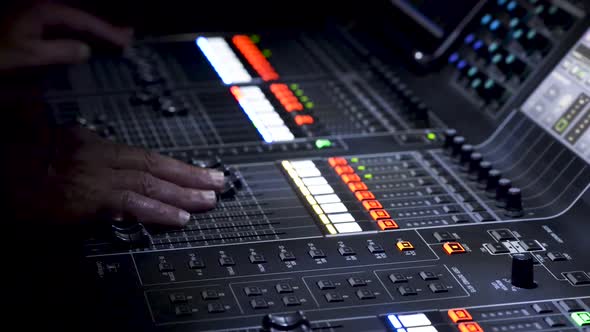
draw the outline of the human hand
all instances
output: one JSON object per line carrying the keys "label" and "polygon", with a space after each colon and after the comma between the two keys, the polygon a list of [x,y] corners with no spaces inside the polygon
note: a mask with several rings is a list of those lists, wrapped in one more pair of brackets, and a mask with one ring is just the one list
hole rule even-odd
{"label": "human hand", "polygon": [[[87,60],[91,54],[91,48],[87,41],[74,37],[76,33],[85,34],[120,47],[127,47],[131,41],[133,33],[130,28],[116,27],[88,13],[63,5],[47,2],[39,2],[23,11],[0,23],[0,70],[8,70],[26,67],[32,67],[57,64],[66,64],[79,63]],[[61,28],[71,32],[63,39],[46,39],[48,32],[56,28]]]}
{"label": "human hand", "polygon": [[196,212],[212,209],[217,203],[215,191],[223,190],[224,176],[222,172],[194,167],[176,160],[165,157],[155,153],[110,142],[84,129],[79,128],[60,131],[58,138],[56,155],[50,167],[49,174],[39,190],[29,198],[29,209],[36,215],[62,223],[75,223],[97,219],[101,216],[107,215],[112,217],[131,216],[146,224],[159,224],[171,226],[183,226],[189,221],[190,215],[187,211]]}

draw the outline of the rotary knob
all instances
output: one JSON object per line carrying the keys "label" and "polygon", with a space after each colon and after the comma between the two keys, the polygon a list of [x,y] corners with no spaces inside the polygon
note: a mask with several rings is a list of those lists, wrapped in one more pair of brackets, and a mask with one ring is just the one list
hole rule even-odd
{"label": "rotary knob", "polygon": [[508,190],[506,200],[506,208],[505,215],[514,218],[519,217],[523,215],[522,196],[520,188],[513,187]]}
{"label": "rotary knob", "polygon": [[453,140],[451,148],[451,157],[455,158],[459,156],[463,145],[465,144],[466,139],[462,136],[456,136]]}
{"label": "rotary knob", "polygon": [[446,129],[444,133],[444,137],[443,148],[448,149],[450,149],[452,145],[453,140],[457,135],[457,131],[454,129]]}
{"label": "rotary knob", "polygon": [[473,146],[469,144],[466,144],[461,147],[461,149],[459,157],[459,163],[463,168],[466,172],[468,169],[469,163],[471,159],[471,155],[473,154],[473,150],[474,150]]}
{"label": "rotary knob", "polygon": [[480,163],[481,163],[483,158],[482,154],[478,152],[475,152],[470,155],[470,159],[468,169],[469,176],[468,176],[470,180],[476,180],[477,178]]}
{"label": "rotary knob", "polygon": [[492,166],[490,162],[486,161],[482,161],[479,165],[478,173],[477,177],[478,187],[482,189],[485,189],[489,173],[489,172],[492,168]]}
{"label": "rotary knob", "polygon": [[511,282],[513,286],[526,289],[531,289],[537,286],[534,280],[534,262],[533,257],[529,254],[516,254],[512,256],[512,261]]}
{"label": "rotary knob", "polygon": [[501,178],[501,173],[499,170],[495,169],[491,169],[488,173],[487,183],[485,188],[486,194],[489,198],[494,198],[496,193],[496,190],[498,186],[498,183]]}
{"label": "rotary knob", "polygon": [[508,195],[508,192],[512,185],[510,180],[505,178],[503,178],[498,181],[498,185],[496,189],[496,193],[495,197],[496,201],[496,206],[499,207],[506,207],[506,199]]}

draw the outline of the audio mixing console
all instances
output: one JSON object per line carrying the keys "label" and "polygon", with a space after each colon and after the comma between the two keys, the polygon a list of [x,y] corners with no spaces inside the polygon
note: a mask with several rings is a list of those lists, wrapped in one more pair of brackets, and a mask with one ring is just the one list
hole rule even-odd
{"label": "audio mixing console", "polygon": [[376,331],[419,332],[590,331],[590,248],[588,244],[590,203],[590,131],[590,25],[585,1],[541,0],[485,1],[435,67],[418,73],[393,49],[395,24],[372,22],[332,22],[322,31],[187,34],[141,39],[120,57],[104,56],[51,74],[44,97],[58,124],[84,126],[111,140],[151,149],[197,166],[220,169],[226,174],[225,188],[214,211],[193,215],[184,229],[154,229],[139,223],[108,223],[83,242],[83,251],[88,303],[86,324],[109,330],[144,331]]}

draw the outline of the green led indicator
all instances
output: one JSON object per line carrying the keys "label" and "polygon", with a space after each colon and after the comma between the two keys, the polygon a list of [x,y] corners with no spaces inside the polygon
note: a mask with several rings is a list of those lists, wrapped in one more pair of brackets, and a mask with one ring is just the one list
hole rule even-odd
{"label": "green led indicator", "polygon": [[363,178],[364,176],[364,178],[369,180],[373,178],[373,175],[369,173],[368,174],[364,174]]}
{"label": "green led indicator", "polygon": [[521,29],[517,29],[517,30],[513,32],[513,37],[514,39],[518,39],[522,36],[523,32],[523,30]]}
{"label": "green led indicator", "polygon": [[314,103],[312,102],[307,102],[306,104],[305,102],[305,107],[309,109],[313,108],[314,107]]}
{"label": "green led indicator", "polygon": [[255,44],[259,43],[261,39],[260,35],[256,34],[254,34],[250,36],[251,41]]}
{"label": "green led indicator", "polygon": [[485,82],[484,87],[486,89],[490,89],[494,87],[495,83],[493,80],[489,79]]}
{"label": "green led indicator", "polygon": [[264,49],[263,51],[262,49],[262,53],[264,57],[268,58],[272,56],[272,52],[268,49]]}
{"label": "green led indicator", "polygon": [[475,75],[476,73],[477,75],[478,69],[475,67],[471,67],[468,71],[468,76],[470,76],[470,77]]}
{"label": "green led indicator", "polygon": [[295,90],[295,95],[299,97],[304,95],[304,94],[303,90],[299,89]]}
{"label": "green led indicator", "polygon": [[571,314],[571,318],[575,321],[574,322],[580,326],[586,326],[590,325],[590,313],[588,312],[576,312]]}
{"label": "green led indicator", "polygon": [[362,165],[360,166],[359,166],[356,168],[360,171],[365,171],[366,170],[366,166]]}
{"label": "green led indicator", "polygon": [[315,141],[315,145],[317,148],[318,149],[328,148],[332,146],[332,142],[330,140],[326,139],[318,139]]}
{"label": "green led indicator", "polygon": [[301,96],[300,99],[301,102],[305,102],[304,103],[309,101],[309,97],[305,96]]}
{"label": "green led indicator", "polygon": [[566,130],[569,125],[569,121],[566,121],[568,120],[562,118],[555,124],[554,128],[558,133],[562,133]]}
{"label": "green led indicator", "polygon": [[474,89],[478,88],[481,84],[481,79],[477,78],[471,83],[471,87]]}
{"label": "green led indicator", "polygon": [[293,90],[297,90],[299,87],[299,85],[295,83],[291,83],[293,84],[290,84],[290,89]]}
{"label": "green led indicator", "polygon": [[353,157],[352,159],[351,157],[351,162],[354,163],[358,163],[359,162],[359,158],[355,157]]}
{"label": "green led indicator", "polygon": [[495,64],[499,63],[502,59],[502,55],[498,54],[497,54],[493,56],[492,61]]}
{"label": "green led indicator", "polygon": [[427,134],[427,139],[431,141],[437,140],[436,139],[437,137],[435,133],[431,132]]}

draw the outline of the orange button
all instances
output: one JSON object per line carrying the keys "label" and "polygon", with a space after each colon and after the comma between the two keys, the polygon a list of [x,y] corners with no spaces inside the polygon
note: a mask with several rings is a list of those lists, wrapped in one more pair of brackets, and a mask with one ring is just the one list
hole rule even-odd
{"label": "orange button", "polygon": [[370,211],[370,213],[371,217],[375,220],[387,219],[391,219],[391,217],[387,211],[381,209],[379,210],[374,210]]}
{"label": "orange button", "polygon": [[453,322],[456,323],[460,322],[471,321],[472,317],[470,313],[465,309],[460,308],[462,309],[452,309],[448,310],[448,315]]}
{"label": "orange button", "polygon": [[462,332],[484,332],[484,331],[478,323],[474,322],[467,322],[465,323],[460,323],[458,326],[459,330]]}
{"label": "orange button", "polygon": [[465,253],[466,251],[462,245],[460,243],[456,242],[446,242],[443,246],[444,251],[448,254],[451,255],[456,254]]}
{"label": "orange button", "polygon": [[356,191],[355,194],[356,198],[360,201],[366,200],[370,200],[375,199],[375,197],[373,193],[369,191]]}
{"label": "orange button", "polygon": [[399,250],[402,251],[414,250],[414,246],[408,241],[398,241],[396,245]]}
{"label": "orange button", "polygon": [[369,188],[362,182],[352,182],[347,185],[352,192],[363,191],[367,190]]}
{"label": "orange button", "polygon": [[380,220],[378,221],[378,225],[382,230],[386,230],[395,229],[399,228],[395,221],[394,221],[391,219],[386,219],[384,220]]}
{"label": "orange button", "polygon": [[347,166],[336,166],[334,169],[338,175],[346,174],[350,174],[354,173],[354,171],[352,167],[345,165]]}
{"label": "orange button", "polygon": [[351,182],[357,182],[361,181],[360,177],[356,174],[345,174],[341,175],[341,177],[342,181],[347,184]]}
{"label": "orange button", "polygon": [[328,159],[329,164],[333,167],[338,166],[347,165],[347,163],[346,159],[339,157],[332,157]]}
{"label": "orange button", "polygon": [[381,203],[379,201],[375,200],[366,200],[362,202],[362,203],[365,209],[368,211],[375,209],[382,209],[383,207]]}
{"label": "orange button", "polygon": [[309,125],[314,123],[314,119],[312,116],[308,115],[298,115],[296,116],[295,117],[295,121],[298,126]]}

